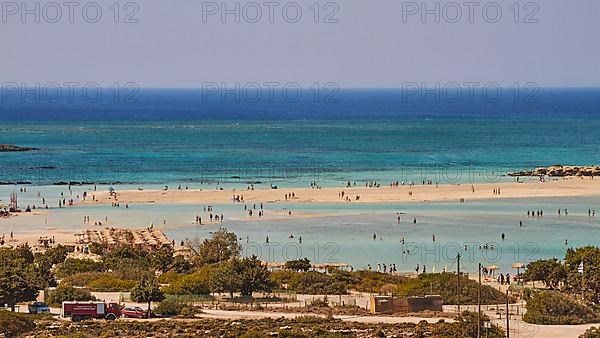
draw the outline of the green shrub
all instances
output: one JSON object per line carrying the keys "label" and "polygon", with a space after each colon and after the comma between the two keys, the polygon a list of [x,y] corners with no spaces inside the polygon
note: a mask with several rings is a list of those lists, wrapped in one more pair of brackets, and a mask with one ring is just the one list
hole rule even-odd
{"label": "green shrub", "polygon": [[170,271],[160,275],[158,278],[159,283],[164,284],[170,284],[180,279],[185,274],[178,273],[174,271]]}
{"label": "green shrub", "polygon": [[600,338],[600,328],[596,327],[591,327],[583,334],[578,337],[580,338]]}
{"label": "green shrub", "polygon": [[[540,290],[528,287],[526,287],[521,290],[522,292],[522,298],[527,302]],[[514,290],[512,291],[516,291],[518,290]],[[511,287],[512,289],[512,286]]]}
{"label": "green shrub", "polygon": [[55,247],[49,248],[43,253],[37,253],[34,255],[37,262],[47,261],[51,265],[63,263],[67,257],[68,253],[73,251],[60,244]]}
{"label": "green shrub", "polygon": [[128,280],[120,279],[110,275],[106,275],[92,281],[86,285],[89,290],[96,292],[128,292],[136,285],[136,281],[132,280]]}
{"label": "green shrub", "polygon": [[114,273],[102,272],[86,272],[82,273],[78,273],[64,278],[61,284],[79,287],[85,287],[91,291],[96,292],[128,292],[135,285],[136,281],[118,278]]}
{"label": "green shrub", "polygon": [[271,278],[275,284],[277,288],[282,289],[284,289],[291,279],[291,278],[297,274],[298,273],[290,270],[279,270],[271,272]]}
{"label": "green shrub", "polygon": [[315,307],[321,307],[319,308],[325,307],[329,307],[329,303],[327,299],[328,298],[316,298],[310,302],[310,306]]}
{"label": "green shrub", "polygon": [[395,284],[399,284],[404,282],[409,279],[406,277],[390,274],[364,270],[360,270],[352,273],[353,280],[348,282],[351,288],[363,292],[376,292],[380,290],[384,285]]}
{"label": "green shrub", "polygon": [[68,258],[61,264],[59,264],[55,272],[55,275],[60,278],[68,276],[79,273],[88,272],[99,272],[103,271],[103,264],[99,262],[94,261],[90,259],[80,259]]}
{"label": "green shrub", "polygon": [[187,318],[193,318],[198,313],[200,313],[200,311],[189,303],[181,301],[175,298],[168,298],[159,303],[159,305],[153,311],[159,314],[169,316],[179,316]]}
{"label": "green shrub", "polygon": [[334,295],[347,294],[347,284],[343,282],[338,281],[332,276],[326,274],[313,271],[308,272],[294,274],[290,279],[288,284],[288,288],[298,293],[318,295]]}
{"label": "green shrub", "polygon": [[192,267],[191,263],[183,256],[179,255],[178,256],[174,256],[173,259],[171,266],[171,271],[178,273],[189,273],[192,271]]}
{"label": "green shrub", "polygon": [[299,259],[287,261],[285,264],[285,269],[286,269],[299,272],[300,271],[305,271],[305,272],[310,270],[311,266],[310,260],[307,258],[302,258],[304,259]]}
{"label": "green shrub", "polygon": [[163,287],[163,291],[168,294],[177,295],[206,295],[210,293],[210,284],[209,275],[204,268],[196,272],[188,275],[184,275],[175,280],[171,282],[169,286]]}
{"label": "green shrub", "polygon": [[549,325],[569,325],[591,323],[599,320],[599,318],[590,308],[574,299],[570,296],[557,291],[547,290],[534,293],[527,302],[527,311],[523,317],[524,321],[532,324]]}
{"label": "green shrub", "polygon": [[[445,304],[456,304],[458,300],[457,293],[457,275],[452,273],[441,273],[437,274],[422,274],[415,278],[406,279],[403,283],[399,284],[397,290],[399,296],[421,296],[433,294],[440,295],[443,299]],[[460,283],[461,287],[460,300],[462,304],[477,304],[478,290],[479,285],[476,281],[471,280],[464,276],[461,276]],[[494,304],[506,302],[506,296],[501,292],[489,286],[482,286],[481,291],[481,296],[482,304]]]}
{"label": "green shrub", "polygon": [[92,301],[96,299],[88,290],[74,287],[69,285],[63,285],[61,284],[55,289],[50,292],[48,296],[48,303],[53,306],[61,306],[63,301]]}
{"label": "green shrub", "polygon": [[61,281],[61,284],[66,284],[80,287],[84,287],[90,283],[105,276],[109,275],[109,273],[101,272],[81,272],[83,273],[78,273],[64,277]]}
{"label": "green shrub", "polygon": [[31,317],[25,314],[16,313],[3,310],[0,310],[0,336],[13,337],[19,336],[32,330],[35,329],[36,325]]}

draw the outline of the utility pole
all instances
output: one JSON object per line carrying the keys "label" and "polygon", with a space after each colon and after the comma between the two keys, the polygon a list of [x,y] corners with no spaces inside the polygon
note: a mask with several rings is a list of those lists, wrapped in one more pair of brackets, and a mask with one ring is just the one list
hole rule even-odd
{"label": "utility pole", "polygon": [[478,291],[478,314],[477,318],[478,322],[477,329],[477,338],[481,338],[481,263],[479,263],[478,266],[478,276],[479,280]]}
{"label": "utility pole", "polygon": [[[584,272],[583,267],[582,265],[581,274],[582,279],[581,277],[582,284],[581,282],[582,293],[581,291],[582,297],[582,301],[586,302],[585,301],[585,296],[584,289],[585,291],[584,276]],[[583,264],[583,263],[584,262],[580,263]]]}
{"label": "utility pole", "polygon": [[460,285],[460,253],[457,253],[457,308],[459,316],[460,314],[460,290],[461,292]]}
{"label": "utility pole", "polygon": [[509,291],[507,288],[506,293],[506,322],[507,338],[510,338],[510,330],[509,313],[509,299],[508,295]]}

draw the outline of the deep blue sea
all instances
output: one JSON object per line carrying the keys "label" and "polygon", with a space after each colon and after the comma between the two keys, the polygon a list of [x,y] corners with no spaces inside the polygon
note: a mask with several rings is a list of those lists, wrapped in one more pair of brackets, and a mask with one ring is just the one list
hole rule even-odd
{"label": "deep blue sea", "polygon": [[28,182],[39,185],[66,182],[156,184],[212,181],[227,184],[272,184],[305,185],[313,181],[323,185],[337,185],[346,180],[378,180],[385,184],[392,180],[433,180],[440,183],[491,180],[501,180],[508,171],[555,164],[600,164],[600,89],[547,89],[517,97],[507,88],[497,100],[476,95],[455,100],[443,95],[409,95],[394,89],[344,90],[317,97],[307,90],[297,101],[275,96],[253,100],[243,95],[204,95],[201,89],[144,89],[116,97],[108,90],[96,103],[77,95],[53,101],[48,95],[3,95],[0,105],[0,143],[39,148],[36,152],[0,153],[0,183]]}

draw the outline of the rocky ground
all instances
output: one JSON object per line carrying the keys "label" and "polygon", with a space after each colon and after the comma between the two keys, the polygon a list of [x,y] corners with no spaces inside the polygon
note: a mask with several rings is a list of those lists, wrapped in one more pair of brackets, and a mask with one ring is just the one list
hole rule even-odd
{"label": "rocky ground", "polygon": [[21,147],[13,145],[7,144],[0,144],[0,152],[20,152],[29,151],[38,150],[37,148]]}
{"label": "rocky ground", "polygon": [[596,165],[584,166],[574,166],[552,165],[554,166],[536,168],[536,169],[528,171],[522,171],[512,172],[507,175],[511,176],[540,176],[561,177],[584,176],[600,176],[600,166]]}

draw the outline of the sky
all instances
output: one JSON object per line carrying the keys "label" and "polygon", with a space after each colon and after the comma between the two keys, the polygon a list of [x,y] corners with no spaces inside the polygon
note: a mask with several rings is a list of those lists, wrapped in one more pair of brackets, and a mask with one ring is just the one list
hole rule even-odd
{"label": "sky", "polygon": [[541,87],[600,86],[600,0],[586,0],[500,1],[470,1],[443,1],[409,2],[396,0],[272,1],[245,1],[151,0],[121,1],[114,6],[116,0],[72,1],[73,5],[57,2],[26,0],[24,9],[19,2],[2,1],[0,36],[3,46],[0,52],[0,77],[3,83],[98,83],[102,85],[133,83],[140,87],[179,88],[200,87],[207,83],[297,83],[303,86],[331,83],[343,88],[401,87],[407,82],[427,85],[473,82],[505,85],[533,83]]}

